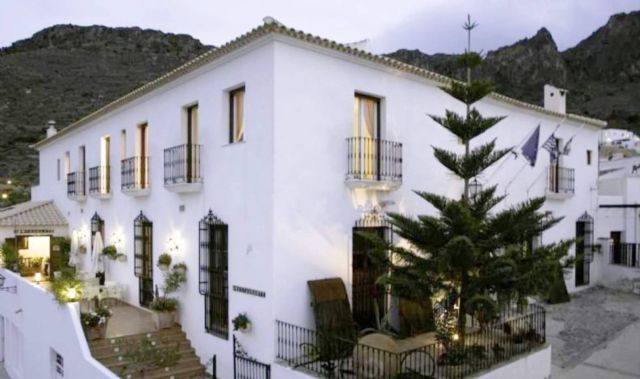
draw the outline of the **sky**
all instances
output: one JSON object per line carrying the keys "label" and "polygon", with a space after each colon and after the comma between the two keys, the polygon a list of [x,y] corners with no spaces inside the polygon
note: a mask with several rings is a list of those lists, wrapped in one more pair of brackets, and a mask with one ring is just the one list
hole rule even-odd
{"label": "sky", "polygon": [[572,47],[606,23],[611,14],[640,10],[640,0],[271,0],[236,0],[232,2],[215,0],[0,0],[0,47],[7,46],[17,40],[27,38],[41,29],[56,24],[123,26],[135,26],[160,30],[165,32],[189,34],[206,44],[219,46],[261,24],[264,16],[271,16],[288,26],[340,42],[352,42],[368,39],[370,48],[377,53],[391,52],[401,48],[418,49],[428,53],[447,53],[460,52],[466,47],[466,36],[461,27],[469,13],[479,25],[472,37],[474,50],[489,51],[533,35],[543,26],[548,28],[561,51]]}

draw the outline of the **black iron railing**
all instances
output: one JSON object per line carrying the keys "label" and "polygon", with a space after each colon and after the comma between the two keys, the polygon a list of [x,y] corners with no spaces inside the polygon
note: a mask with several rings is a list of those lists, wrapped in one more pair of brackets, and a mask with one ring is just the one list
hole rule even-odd
{"label": "black iron railing", "polygon": [[348,169],[346,177],[347,180],[388,181],[398,182],[402,182],[402,143],[373,138],[359,137],[347,138],[348,154]]}
{"label": "black iron railing", "polygon": [[467,333],[464,346],[456,342],[448,346],[435,342],[427,342],[422,346],[398,353],[376,347],[372,338],[362,337],[355,341],[321,333],[277,320],[277,358],[295,368],[325,377],[393,379],[400,377],[418,377],[460,379],[534,349],[546,343],[545,309],[540,306],[531,305],[522,309],[502,311],[499,318]]}
{"label": "black iron railing", "polygon": [[89,194],[100,194],[102,195],[111,193],[110,166],[106,166],[101,166],[93,167],[89,169]]}
{"label": "black iron railing", "polygon": [[198,183],[202,182],[202,178],[200,174],[200,157],[201,145],[189,144],[185,144],[165,149],[164,152],[164,181],[165,185],[179,184],[184,183]]}
{"label": "black iron railing", "polygon": [[262,363],[251,357],[246,353],[234,335],[233,338],[234,370],[234,379],[271,379],[271,366],[268,364]]}
{"label": "black iron railing", "polygon": [[135,190],[150,188],[149,173],[149,157],[141,157],[137,156],[121,160],[121,190]]}
{"label": "black iron railing", "polygon": [[82,198],[86,196],[85,177],[84,171],[78,171],[78,172],[67,173],[67,194],[69,198],[74,199]]}
{"label": "black iron railing", "polygon": [[610,246],[610,263],[613,264],[636,268],[640,268],[640,244],[634,243],[617,243],[613,242]]}
{"label": "black iron railing", "polygon": [[562,194],[567,194],[571,195],[575,193],[575,169],[556,166],[554,165],[548,167],[548,181],[547,179],[548,186],[547,188],[548,192]]}

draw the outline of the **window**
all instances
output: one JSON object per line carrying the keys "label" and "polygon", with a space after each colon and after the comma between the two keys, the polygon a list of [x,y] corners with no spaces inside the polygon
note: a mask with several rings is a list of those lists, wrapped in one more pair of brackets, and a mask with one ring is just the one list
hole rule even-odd
{"label": "window", "polygon": [[78,148],[78,166],[77,168],[78,172],[84,172],[85,168],[85,161],[86,155],[85,150],[85,146],[83,145]]}
{"label": "window", "polygon": [[65,178],[70,172],[70,153],[68,150],[66,153],[65,151],[64,162],[64,172]]}
{"label": "window", "polygon": [[587,165],[591,165],[592,163],[592,152],[591,150],[587,150],[586,153]]}
{"label": "window", "polygon": [[199,255],[199,291],[205,298],[205,327],[206,331],[227,340],[229,331],[228,324],[228,227],[210,211],[200,222],[199,231],[200,250]]}
{"label": "window", "polygon": [[230,122],[229,135],[229,143],[235,143],[244,141],[244,109],[245,87],[242,87],[230,92],[229,97],[229,118]]}
{"label": "window", "polygon": [[367,139],[376,139],[380,137],[380,99],[378,98],[360,94],[355,94],[354,101],[354,112],[353,137],[359,137]]}
{"label": "window", "polygon": [[97,212],[95,212],[91,219],[91,249],[93,252],[93,247],[96,234],[97,234],[99,231],[103,242],[105,237],[104,220],[99,216]]}
{"label": "window", "polygon": [[123,160],[127,158],[127,137],[126,130],[122,129],[120,135],[120,160]]}
{"label": "window", "polygon": [[28,236],[17,236],[17,241],[18,249],[23,250],[28,250],[29,248],[29,240]]}
{"label": "window", "polygon": [[379,162],[380,124],[380,99],[360,94],[355,94],[354,100],[353,119],[353,137],[350,141],[350,156],[353,157],[350,163],[350,170],[354,173],[361,179],[377,179],[380,172]]}
{"label": "window", "polygon": [[148,160],[149,154],[149,128],[147,123],[141,123],[138,127],[137,161],[134,163],[136,172],[135,178],[139,188],[148,188],[149,164]]}

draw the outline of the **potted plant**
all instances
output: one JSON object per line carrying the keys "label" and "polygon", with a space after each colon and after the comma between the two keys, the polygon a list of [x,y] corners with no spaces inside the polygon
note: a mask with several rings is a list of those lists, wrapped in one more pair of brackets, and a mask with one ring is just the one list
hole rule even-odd
{"label": "potted plant", "polygon": [[109,308],[103,305],[99,305],[94,311],[88,312],[81,312],[80,316],[83,329],[86,337],[88,341],[91,341],[105,338],[109,318],[111,317],[112,313]]}
{"label": "potted plant", "polygon": [[118,253],[116,257],[116,259],[120,262],[125,262],[127,261],[127,257],[126,255],[122,253]]}
{"label": "potted plant", "polygon": [[234,331],[239,331],[244,333],[248,333],[251,329],[252,324],[248,317],[246,313],[241,313],[235,317],[232,321],[234,327]]}
{"label": "potted plant", "polygon": [[87,249],[86,245],[82,244],[81,243],[78,247],[78,253],[81,254],[86,254],[87,250]]}
{"label": "potted plant", "polygon": [[159,256],[157,265],[162,271],[166,271],[168,270],[170,265],[171,265],[172,260],[171,256],[167,253],[164,253]]}
{"label": "potted plant", "polygon": [[186,274],[187,268],[186,264],[183,262],[179,262],[181,263],[178,263],[173,266],[173,270],[181,274],[182,275]]}
{"label": "potted plant", "polygon": [[178,303],[176,299],[164,296],[158,297],[153,300],[150,305],[150,309],[154,311],[153,316],[156,328],[161,329],[168,328],[173,326],[175,322],[175,315],[178,307]]}
{"label": "potted plant", "polygon": [[118,253],[116,247],[113,245],[109,245],[105,247],[104,247],[102,251],[102,254],[112,260],[116,260]]}

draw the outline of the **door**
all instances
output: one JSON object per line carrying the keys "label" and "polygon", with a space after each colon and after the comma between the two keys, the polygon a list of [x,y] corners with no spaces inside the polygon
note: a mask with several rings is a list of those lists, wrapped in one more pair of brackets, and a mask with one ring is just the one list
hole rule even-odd
{"label": "door", "polygon": [[140,188],[147,188],[148,175],[147,171],[148,169],[147,165],[148,147],[148,124],[144,123],[139,126],[140,150],[140,155],[138,159],[140,159],[139,166],[139,178]]}
{"label": "door", "polygon": [[198,130],[198,104],[187,108],[187,134],[186,157],[186,179],[187,183],[192,183],[196,172],[196,165],[198,161],[196,155],[197,153],[195,144],[197,144]]}
{"label": "door", "polygon": [[58,271],[67,266],[68,260],[68,251],[64,251],[67,245],[64,237],[50,237],[50,262],[49,275],[52,276],[54,272]]}
{"label": "door", "polygon": [[610,237],[612,240],[612,247],[611,245],[612,253],[611,262],[614,264],[623,264],[622,256],[621,233],[621,231],[610,231]]}
{"label": "door", "polygon": [[385,239],[388,234],[388,227],[353,227],[353,234],[352,263],[352,312],[354,320],[360,330],[367,328],[378,328],[378,321],[386,314],[387,304],[387,295],[384,286],[380,285],[376,283],[377,279],[385,273],[384,268],[374,262],[370,256],[374,248],[373,243],[367,238],[359,234],[362,232],[371,233]]}
{"label": "door", "polygon": [[379,158],[380,144],[380,99],[373,97],[360,94],[356,94],[354,100],[353,143],[351,147],[353,151],[353,165],[352,170],[356,173],[360,173],[361,179],[378,179],[380,162]]}
{"label": "door", "polygon": [[587,223],[579,220],[576,224],[576,239],[577,239],[575,248],[576,253],[575,270],[575,285],[580,286],[589,284],[590,280],[590,262],[586,255],[586,249],[592,249],[588,244],[587,237]]}
{"label": "door", "polygon": [[145,307],[149,306],[154,297],[153,266],[153,248],[152,244],[153,234],[153,225],[142,213],[134,220],[134,273],[139,279],[139,301],[140,305]]}

